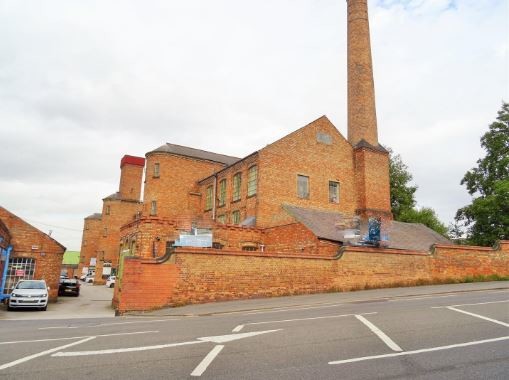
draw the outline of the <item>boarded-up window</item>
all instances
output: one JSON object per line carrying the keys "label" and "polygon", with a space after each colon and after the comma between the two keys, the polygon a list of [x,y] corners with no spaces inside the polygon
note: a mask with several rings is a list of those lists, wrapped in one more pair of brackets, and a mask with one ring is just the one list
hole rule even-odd
{"label": "boarded-up window", "polygon": [[257,166],[253,166],[249,168],[248,173],[248,180],[247,187],[248,185],[247,194],[249,196],[255,195],[257,192]]}
{"label": "boarded-up window", "polygon": [[299,175],[297,177],[297,189],[298,197],[301,198],[308,199],[310,194],[309,189],[309,176]]}
{"label": "boarded-up window", "polygon": [[151,200],[151,206],[150,215],[157,215],[157,201],[153,200],[152,202]]}
{"label": "boarded-up window", "polygon": [[153,173],[153,177],[159,177],[160,175],[160,164],[158,163],[154,163]]}
{"label": "boarded-up window", "polygon": [[233,176],[233,194],[232,199],[233,201],[237,201],[240,200],[241,194],[240,195],[241,185],[241,173],[238,173]]}
{"label": "boarded-up window", "polygon": [[221,207],[225,205],[226,199],[226,179],[222,179],[219,183],[219,196],[218,203],[219,207]]}

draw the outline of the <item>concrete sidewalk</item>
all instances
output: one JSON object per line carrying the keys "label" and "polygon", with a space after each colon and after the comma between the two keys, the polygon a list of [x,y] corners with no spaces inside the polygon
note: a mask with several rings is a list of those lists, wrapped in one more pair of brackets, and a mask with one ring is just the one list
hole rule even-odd
{"label": "concrete sidewalk", "polygon": [[430,295],[464,292],[472,292],[486,290],[507,290],[509,296],[509,281],[496,281],[494,282],[484,282],[457,284],[435,285],[411,287],[378,289],[348,292],[319,294],[279,297],[210,303],[172,308],[166,308],[158,310],[145,312],[130,312],[123,315],[130,316],[145,316],[149,317],[166,316],[200,316],[251,311],[256,310],[268,310],[276,308],[293,307],[334,303],[349,303],[373,301],[413,296]]}
{"label": "concrete sidewalk", "polygon": [[31,310],[29,309],[23,310],[7,311],[7,305],[0,305],[0,320],[63,319],[90,318],[103,318],[114,317],[114,311],[111,305],[111,301],[113,296],[113,289],[102,285],[95,286],[81,282],[80,297],[59,296],[57,303],[49,303],[46,311]]}

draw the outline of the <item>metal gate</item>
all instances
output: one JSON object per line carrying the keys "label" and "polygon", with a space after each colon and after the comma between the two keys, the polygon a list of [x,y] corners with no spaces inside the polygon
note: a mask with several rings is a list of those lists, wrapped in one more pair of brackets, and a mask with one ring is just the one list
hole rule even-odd
{"label": "metal gate", "polygon": [[14,258],[10,258],[7,273],[4,294],[10,294],[16,284],[19,280],[26,279],[30,280],[34,278],[35,268],[35,260],[32,258],[27,258],[18,257]]}

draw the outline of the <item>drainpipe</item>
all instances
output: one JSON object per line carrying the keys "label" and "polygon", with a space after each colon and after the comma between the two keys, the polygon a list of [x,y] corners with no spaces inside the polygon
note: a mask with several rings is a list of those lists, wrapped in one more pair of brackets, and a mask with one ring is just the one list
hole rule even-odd
{"label": "drainpipe", "polygon": [[217,174],[214,174],[214,178],[213,193],[213,202],[212,215],[212,219],[215,220],[216,218],[216,202],[217,184]]}
{"label": "drainpipe", "polygon": [[5,286],[10,256],[13,247],[10,244],[5,252],[5,259],[3,271],[0,284],[0,300],[2,300],[5,298],[9,298],[10,295],[4,295]]}

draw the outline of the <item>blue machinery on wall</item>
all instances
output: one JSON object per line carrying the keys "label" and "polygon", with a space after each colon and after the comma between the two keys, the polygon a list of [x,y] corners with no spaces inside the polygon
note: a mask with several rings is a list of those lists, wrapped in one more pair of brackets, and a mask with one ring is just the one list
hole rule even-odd
{"label": "blue machinery on wall", "polygon": [[0,285],[0,301],[4,301],[3,300],[10,297],[10,295],[8,294],[4,294],[7,275],[9,264],[10,254],[12,250],[13,246],[8,246],[6,250],[0,249],[1,259],[4,262],[2,274]]}

